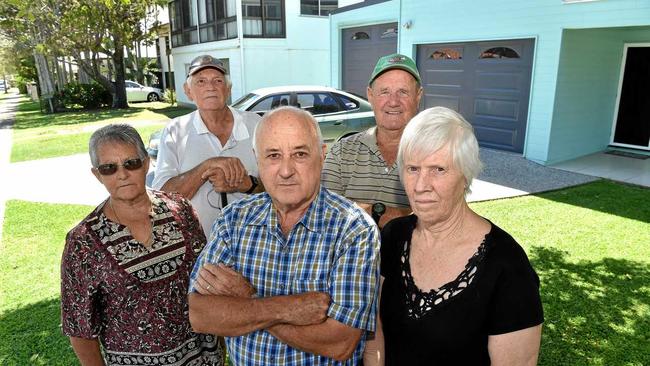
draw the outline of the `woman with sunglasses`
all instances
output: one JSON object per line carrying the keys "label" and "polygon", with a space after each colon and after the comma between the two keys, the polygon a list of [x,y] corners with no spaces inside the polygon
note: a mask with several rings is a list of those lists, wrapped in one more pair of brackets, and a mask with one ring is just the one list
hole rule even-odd
{"label": "woman with sunglasses", "polygon": [[146,189],[144,180],[150,163],[142,139],[133,127],[123,124],[107,125],[93,133],[88,144],[93,174],[107,189],[109,197],[68,233],[62,259],[61,280],[62,327],[82,365],[222,365],[223,352],[215,336],[192,333],[188,317],[187,292],[190,273],[196,258],[206,243],[200,224],[189,202],[179,195]]}

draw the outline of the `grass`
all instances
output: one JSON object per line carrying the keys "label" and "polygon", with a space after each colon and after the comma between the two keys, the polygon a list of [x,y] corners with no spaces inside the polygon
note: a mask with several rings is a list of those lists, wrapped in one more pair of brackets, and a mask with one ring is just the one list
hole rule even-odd
{"label": "grass", "polygon": [[[598,182],[545,194],[471,204],[475,210],[512,234],[526,250],[541,280],[541,289],[546,319],[539,365],[650,365],[650,355],[646,348],[650,340],[650,190],[606,181]],[[40,364],[65,365],[74,363],[74,354],[59,329],[59,262],[66,232],[92,209],[86,206],[58,205],[8,201],[3,240],[0,244],[0,365]]]}
{"label": "grass", "polygon": [[474,209],[513,235],[525,249],[541,280],[541,291],[545,314],[540,365],[650,365],[650,321],[650,204],[650,189],[624,185],[606,181],[599,181],[584,186],[532,196],[472,204]]}
{"label": "grass", "polygon": [[122,110],[108,109],[102,109],[90,111],[75,111],[53,114],[41,114],[38,102],[32,102],[26,98],[22,98],[18,107],[13,128],[13,147],[11,157],[11,162],[16,162],[62,156],[87,152],[87,142],[93,131],[102,126],[111,123],[128,123],[137,128],[146,144],[151,133],[163,127],[169,119],[188,113],[190,109],[170,105],[162,102],[148,103],[133,103],[129,109]]}

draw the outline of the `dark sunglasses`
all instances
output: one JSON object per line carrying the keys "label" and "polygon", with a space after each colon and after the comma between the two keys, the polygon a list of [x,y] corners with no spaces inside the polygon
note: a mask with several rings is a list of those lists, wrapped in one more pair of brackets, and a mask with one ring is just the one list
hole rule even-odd
{"label": "dark sunglasses", "polygon": [[[102,164],[96,168],[98,172],[102,175],[110,175],[114,174],[117,170],[120,164],[112,163]],[[134,159],[129,159],[123,162],[121,165],[123,167],[127,170],[131,171],[139,169],[143,166],[143,159],[137,158],[132,158]]]}

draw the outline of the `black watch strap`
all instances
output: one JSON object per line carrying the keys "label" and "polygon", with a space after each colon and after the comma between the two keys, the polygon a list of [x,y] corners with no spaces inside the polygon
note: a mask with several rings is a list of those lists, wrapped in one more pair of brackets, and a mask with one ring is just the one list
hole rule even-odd
{"label": "black watch strap", "polygon": [[251,175],[249,175],[250,179],[252,183],[251,188],[245,192],[243,193],[247,194],[251,194],[257,187],[259,183],[257,178]]}

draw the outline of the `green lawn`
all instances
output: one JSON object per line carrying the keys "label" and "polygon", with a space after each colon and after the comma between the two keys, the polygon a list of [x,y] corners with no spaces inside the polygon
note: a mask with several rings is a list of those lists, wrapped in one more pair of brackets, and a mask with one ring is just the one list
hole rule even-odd
{"label": "green lawn", "polygon": [[[471,204],[474,209],[512,234],[524,247],[540,277],[546,322],[544,327],[540,365],[650,365],[650,274],[650,190],[606,181],[599,181],[582,186],[538,195]],[[3,239],[0,245],[0,365],[40,364],[68,365],[73,363],[74,356],[66,340],[60,333],[59,316],[59,262],[66,232],[90,211],[92,207],[30,203],[19,201],[8,201]]]}
{"label": "green lawn", "polygon": [[22,98],[19,105],[13,130],[13,145],[11,157],[11,162],[15,162],[61,156],[87,152],[88,148],[88,140],[93,131],[106,124],[113,123],[128,123],[134,126],[140,133],[146,145],[151,133],[163,127],[169,119],[188,113],[190,109],[170,105],[162,102],[150,103],[132,103],[130,108],[125,110],[103,109],[88,111],[75,111],[53,114],[41,114],[38,103]]}

